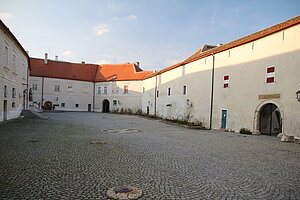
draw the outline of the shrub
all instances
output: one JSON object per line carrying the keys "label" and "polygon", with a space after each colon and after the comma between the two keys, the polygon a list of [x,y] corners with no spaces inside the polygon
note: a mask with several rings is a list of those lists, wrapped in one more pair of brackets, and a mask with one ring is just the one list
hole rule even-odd
{"label": "shrub", "polygon": [[245,128],[241,128],[239,132],[239,133],[244,134],[252,134],[252,133],[249,129]]}

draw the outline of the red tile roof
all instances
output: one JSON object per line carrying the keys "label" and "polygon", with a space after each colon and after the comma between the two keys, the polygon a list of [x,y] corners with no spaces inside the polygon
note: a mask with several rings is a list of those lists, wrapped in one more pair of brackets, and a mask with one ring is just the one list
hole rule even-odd
{"label": "red tile roof", "polygon": [[253,41],[262,38],[266,36],[282,30],[300,23],[300,16],[298,16],[278,24],[265,29],[249,35],[230,42],[202,52],[202,48],[197,51],[191,56],[182,62],[176,64],[149,75],[145,79],[150,78],[170,70],[189,63],[214,54],[233,48]]}
{"label": "red tile roof", "polygon": [[49,60],[47,64],[44,63],[44,59],[30,58],[31,68],[30,76],[44,77],[53,78],[65,79],[85,81],[93,82],[108,81],[134,80],[142,80],[149,74],[153,71],[143,71],[138,67],[133,64],[105,64],[101,65],[89,64],[82,64],[65,62]]}

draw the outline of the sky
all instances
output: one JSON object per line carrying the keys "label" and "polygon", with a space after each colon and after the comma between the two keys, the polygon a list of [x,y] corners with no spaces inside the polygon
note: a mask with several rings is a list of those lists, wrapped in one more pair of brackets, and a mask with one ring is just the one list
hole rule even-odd
{"label": "sky", "polygon": [[229,42],[297,16],[300,12],[300,0],[0,0],[0,18],[13,33],[31,57],[43,58],[45,53],[49,53],[49,58],[54,60],[57,55],[59,60],[70,62],[82,62],[97,64],[110,64],[130,62],[139,62],[142,70],[158,70],[184,60],[190,56],[205,44],[215,45]]}

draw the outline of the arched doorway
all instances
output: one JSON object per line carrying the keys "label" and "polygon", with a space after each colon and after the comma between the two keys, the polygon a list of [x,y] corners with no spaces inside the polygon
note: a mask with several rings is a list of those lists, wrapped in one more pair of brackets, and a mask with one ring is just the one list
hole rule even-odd
{"label": "arched doorway", "polygon": [[266,103],[268,104],[263,105],[260,110],[259,113],[259,132],[262,134],[273,135],[277,135],[282,132],[282,121],[281,114],[278,108],[275,104],[271,103]]}
{"label": "arched doorway", "polygon": [[109,102],[106,98],[104,101],[103,99],[103,102],[102,105],[103,103],[102,112],[106,113],[109,112],[110,103]]}
{"label": "arched doorway", "polygon": [[52,110],[52,106],[53,108],[52,103],[51,101],[50,101],[46,101],[44,104],[44,110]]}

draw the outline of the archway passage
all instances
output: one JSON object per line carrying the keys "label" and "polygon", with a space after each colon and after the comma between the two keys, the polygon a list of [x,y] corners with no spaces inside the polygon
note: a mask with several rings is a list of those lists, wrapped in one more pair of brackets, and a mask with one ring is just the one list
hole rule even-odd
{"label": "archway passage", "polygon": [[44,110],[52,110],[52,106],[53,108],[52,103],[51,101],[50,101],[46,101],[44,104]]}
{"label": "archway passage", "polygon": [[104,99],[102,104],[103,104],[102,112],[106,113],[109,112],[110,103],[109,102],[106,98],[105,101]]}
{"label": "archway passage", "polygon": [[276,135],[282,132],[282,124],[281,115],[279,110],[277,106],[271,103],[268,103],[261,108],[259,115],[259,132],[262,134],[273,135],[277,134]]}

